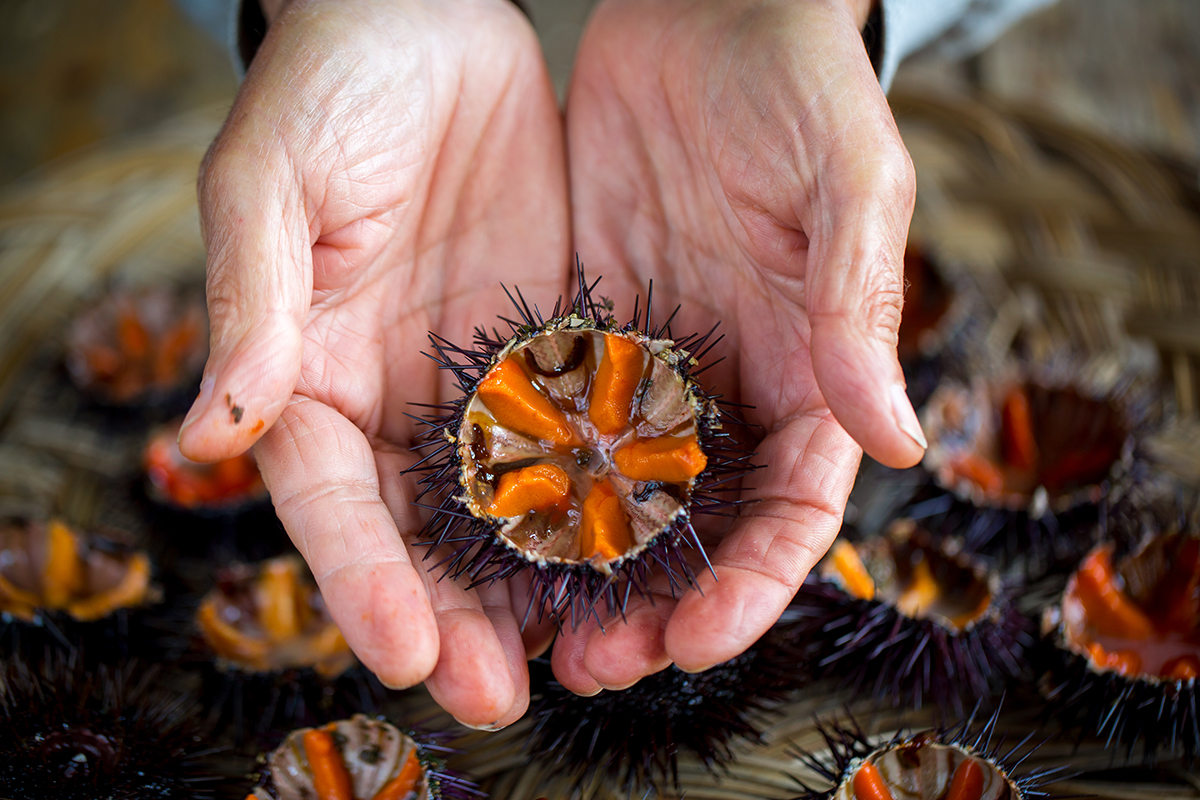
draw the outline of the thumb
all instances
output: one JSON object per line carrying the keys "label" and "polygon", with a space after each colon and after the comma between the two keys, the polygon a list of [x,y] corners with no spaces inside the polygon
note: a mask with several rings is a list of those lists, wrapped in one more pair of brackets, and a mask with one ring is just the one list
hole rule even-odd
{"label": "thumb", "polygon": [[211,331],[211,348],[200,391],[180,430],[179,447],[186,457],[206,462],[231,457],[248,449],[277,419],[300,378],[302,350],[301,328],[309,307],[312,288],[311,245],[301,186],[287,156],[279,148],[263,153],[272,137],[249,120],[262,115],[238,115],[237,108],[209,151],[201,170],[199,192],[201,221],[208,256],[206,288]]}
{"label": "thumb", "polygon": [[806,285],[806,302],[811,321],[811,353],[815,378],[830,409],[843,428],[875,459],[890,467],[907,467],[918,463],[927,444],[907,394],[896,348],[903,296],[903,253],[914,202],[915,184],[911,163],[889,116],[884,138],[832,155],[818,190],[817,235],[812,238]]}

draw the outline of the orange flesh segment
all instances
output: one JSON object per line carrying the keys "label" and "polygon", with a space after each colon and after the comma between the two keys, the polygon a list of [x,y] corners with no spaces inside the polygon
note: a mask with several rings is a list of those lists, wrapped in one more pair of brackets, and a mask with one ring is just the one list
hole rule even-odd
{"label": "orange flesh segment", "polygon": [[983,792],[984,774],[982,769],[977,761],[969,758],[961,763],[956,769],[946,796],[946,800],[981,800]]}
{"label": "orange flesh segment", "polygon": [[7,578],[0,574],[0,612],[4,612],[28,622],[33,620],[41,604],[40,598],[35,595],[20,588],[10,582]]}
{"label": "orange flesh segment", "polygon": [[198,336],[197,324],[191,319],[185,319],[168,330],[155,353],[153,365],[153,377],[156,382],[165,383],[173,379],[178,370],[178,366]]}
{"label": "orange flesh segment", "polygon": [[205,599],[196,615],[196,622],[206,640],[216,653],[223,658],[261,670],[268,669],[268,646],[266,642],[245,635],[220,617],[214,601]]}
{"label": "orange flesh segment", "polygon": [[329,678],[335,677],[345,671],[348,667],[349,647],[336,624],[329,623],[307,641],[308,651],[314,663],[314,669],[319,675]]}
{"label": "orange flesh segment", "polygon": [[43,587],[42,592],[45,605],[55,609],[66,607],[72,597],[82,589],[84,581],[83,570],[78,551],[78,538],[65,524],[58,520],[51,520],[47,529],[47,555],[42,577]]}
{"label": "orange flesh segment", "polygon": [[516,517],[531,511],[544,511],[553,507],[561,511],[566,511],[571,491],[571,481],[564,470],[552,464],[540,464],[505,473],[500,476],[492,504],[488,508],[488,513],[497,517]]}
{"label": "orange flesh segment", "polygon": [[354,800],[352,782],[341,755],[331,735],[326,730],[307,730],[303,735],[302,740],[312,777],[313,787],[319,800]]}
{"label": "orange flesh segment", "polygon": [[266,563],[257,579],[256,598],[259,607],[258,619],[270,639],[278,641],[293,637],[299,633],[301,626],[297,605],[297,595],[300,588],[295,571],[288,562],[276,560]]}
{"label": "orange flesh segment", "polygon": [[595,373],[589,409],[589,415],[600,434],[610,435],[618,433],[627,427],[631,418],[632,402],[644,370],[644,352],[642,347],[623,336],[605,333],[605,352]]}
{"label": "orange flesh segment", "polygon": [[937,599],[940,593],[926,560],[922,560],[914,566],[913,571],[912,582],[897,600],[896,605],[901,612],[910,617],[919,618]]}
{"label": "orange flesh segment", "polygon": [[1149,618],[1120,591],[1115,584],[1115,577],[1111,563],[1111,547],[1096,551],[1087,557],[1076,574],[1078,596],[1085,610],[1088,622],[1100,635],[1132,639],[1148,639],[1154,634],[1154,627]]}
{"label": "orange flesh segment", "polygon": [[1002,407],[1002,450],[1004,462],[1020,470],[1032,470],[1038,463],[1038,450],[1034,434],[1029,399],[1024,389],[1018,386],[1012,389],[1005,398]]}
{"label": "orange flesh segment", "polygon": [[379,790],[371,800],[403,800],[414,792],[421,778],[422,770],[419,759],[414,748],[409,754],[399,774]]}
{"label": "orange flesh segment", "polygon": [[831,555],[834,568],[842,580],[845,590],[853,596],[860,599],[869,600],[874,598],[876,590],[875,584],[863,563],[856,549],[846,541],[839,541],[834,544]]}
{"label": "orange flesh segment", "polygon": [[1140,674],[1142,665],[1141,658],[1134,652],[1130,650],[1112,651],[1107,650],[1098,643],[1093,643],[1088,646],[1088,652],[1091,662],[1096,666],[1102,668],[1113,669],[1123,676],[1132,677]]}
{"label": "orange flesh segment", "polygon": [[855,800],[894,800],[882,776],[873,764],[866,762],[859,769],[853,778],[852,785]]}
{"label": "orange flesh segment", "polygon": [[1162,670],[1162,676],[1177,680],[1189,680],[1200,677],[1200,659],[1189,655],[1183,655],[1171,660],[1165,664]]}
{"label": "orange flesh segment", "polygon": [[600,556],[607,562],[621,557],[632,548],[633,544],[627,517],[619,499],[607,481],[602,481],[595,484],[584,500],[580,528],[580,544],[581,558],[585,560]]}
{"label": "orange flesh segment", "polygon": [[116,586],[109,589],[68,605],[67,612],[79,621],[91,621],[102,618],[117,609],[131,607],[141,604],[149,588],[151,571],[149,559],[144,553],[136,553],[129,561],[124,574]]}
{"label": "orange flesh segment", "polygon": [[508,358],[497,364],[479,384],[477,394],[498,422],[511,430],[559,445],[568,445],[573,438],[569,425],[564,415],[543,395],[536,389],[515,360]]}
{"label": "orange flesh segment", "polygon": [[979,487],[987,496],[995,496],[1000,494],[1004,487],[1004,477],[999,468],[986,458],[973,453],[967,453],[954,458],[951,464],[951,470],[954,475],[965,479]]}
{"label": "orange flesh segment", "polygon": [[134,308],[125,308],[118,313],[117,326],[117,339],[122,350],[130,357],[134,359],[143,359],[150,350],[150,336],[138,318]]}
{"label": "orange flesh segment", "polygon": [[651,482],[680,483],[688,481],[702,472],[707,463],[706,457],[699,447],[696,434],[681,438],[665,436],[649,440],[636,441],[617,451],[614,456],[617,467],[624,475],[634,480]]}

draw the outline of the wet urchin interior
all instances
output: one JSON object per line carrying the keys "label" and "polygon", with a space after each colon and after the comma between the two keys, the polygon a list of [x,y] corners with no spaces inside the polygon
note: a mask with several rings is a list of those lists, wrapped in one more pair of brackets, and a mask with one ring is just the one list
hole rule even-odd
{"label": "wet urchin interior", "polygon": [[1046,796],[1043,786],[1063,778],[1062,769],[1021,770],[1021,764],[1036,748],[1027,737],[1005,749],[1004,737],[996,732],[998,712],[981,725],[974,725],[974,716],[948,729],[932,730],[913,735],[901,733],[882,740],[871,740],[854,720],[819,726],[826,745],[824,752],[796,751],[796,756],[817,778],[817,786],[799,780],[804,792],[795,800],[1019,800]]}
{"label": "wet urchin interior", "polygon": [[293,730],[279,746],[263,757],[256,785],[246,800],[461,800],[482,794],[473,783],[445,769],[443,758],[449,751],[429,735],[399,727],[385,719],[358,714],[348,718],[317,727]]}
{"label": "wet urchin interior", "polygon": [[713,332],[674,338],[668,321],[655,328],[648,299],[644,321],[636,308],[630,322],[618,324],[606,299],[596,299],[580,268],[576,297],[566,308],[561,297],[547,320],[516,292],[517,320],[504,319],[509,334],[477,328],[473,348],[460,347],[431,335],[435,361],[456,372],[463,396],[419,420],[427,427],[417,450],[426,453],[413,470],[422,473],[418,503],[434,511],[423,532],[450,575],[481,584],[528,571],[534,576],[530,609],[576,625],[591,614],[599,618],[623,611],[631,593],[644,591],[653,566],[665,571],[673,590],[691,584],[695,575],[684,549],[703,549],[692,522],[694,513],[730,514],[737,478],[751,467],[752,448],[730,434],[740,420],[696,383],[700,361],[717,341]]}
{"label": "wet urchin interior", "polygon": [[1058,568],[1070,568],[1094,542],[1093,535],[1112,487],[1126,483],[1137,460],[1138,441],[1154,423],[1152,395],[1139,375],[1097,377],[1065,358],[1045,365],[1009,365],[990,375],[976,375],[968,384],[948,376],[937,388],[922,411],[922,424],[930,443],[922,465],[929,476],[928,483],[917,491],[901,514],[919,519],[932,530],[952,528],[970,550],[1015,562],[1033,576]]}
{"label": "wet urchin interior", "polygon": [[624,690],[605,690],[590,698],[575,695],[552,679],[549,666],[539,662],[530,663],[534,695],[531,713],[534,724],[529,749],[534,756],[556,763],[580,778],[600,771],[632,789],[662,778],[678,782],[677,759],[681,752],[691,753],[713,772],[733,761],[731,746],[737,739],[761,740],[761,719],[797,687],[797,651],[779,630],[774,628],[743,654],[700,673],[688,674],[673,665]]}
{"label": "wet urchin interior", "polygon": [[815,678],[836,680],[842,686],[875,698],[881,705],[921,707],[932,704],[939,712],[961,715],[964,709],[1000,694],[1007,684],[1029,674],[1028,653],[1035,643],[1031,624],[1011,603],[1019,587],[1005,581],[985,563],[962,552],[955,540],[934,538],[910,520],[898,520],[885,535],[852,542],[840,539],[802,586],[783,618],[795,640],[805,647],[805,665]]}
{"label": "wet urchin interior", "polygon": [[307,724],[332,715],[376,708],[383,688],[357,661],[324,604],[318,588],[299,556],[290,554],[254,564],[236,564],[219,569],[214,587],[201,599],[193,620],[199,634],[193,659],[201,668],[203,693],[214,726],[230,726],[238,742],[264,737],[273,726]]}
{"label": "wet urchin interior", "polygon": [[100,798],[119,800],[150,797],[177,800],[209,797],[213,779],[203,764],[207,748],[192,700],[163,687],[159,671],[133,662],[85,667],[80,658],[56,654],[35,664],[22,660],[9,660],[3,669],[0,696],[0,796],[17,799],[93,800]]}
{"label": "wet urchin interior", "polygon": [[1134,760],[1140,747],[1142,762],[1153,763],[1163,757],[1180,757],[1192,764],[1200,753],[1200,717],[1197,710],[1197,680],[1200,675],[1200,533],[1192,528],[1164,530],[1123,554],[1115,541],[1099,545],[1085,557],[1070,578],[1058,604],[1047,609],[1043,615],[1044,665],[1041,687],[1050,704],[1050,711],[1069,729],[1105,740],[1113,750],[1114,759]]}
{"label": "wet urchin interior", "polygon": [[35,653],[50,644],[70,648],[83,644],[92,657],[128,656],[130,614],[158,600],[161,593],[152,580],[152,564],[147,553],[135,547],[131,536],[117,529],[81,530],[58,518],[0,520],[0,632],[8,652]]}

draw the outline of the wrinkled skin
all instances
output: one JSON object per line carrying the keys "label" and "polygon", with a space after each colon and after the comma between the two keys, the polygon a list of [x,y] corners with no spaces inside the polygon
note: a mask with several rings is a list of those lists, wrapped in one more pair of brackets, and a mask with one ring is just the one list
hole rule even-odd
{"label": "wrinkled skin", "polygon": [[569,288],[574,250],[621,308],[653,277],[657,298],[685,304],[677,331],[724,322],[726,362],[711,373],[727,397],[756,405],[751,415],[765,433],[748,508],[713,554],[718,577],[674,601],[661,585],[657,604],[634,602],[628,625],[586,626],[558,637],[553,656],[556,673],[575,692],[627,685],[671,662],[696,670],[738,654],[771,624],[835,535],[862,446],[885,463],[908,466],[921,457],[910,407],[891,400],[902,381],[894,350],[901,295],[901,257],[912,200],[912,171],[857,33],[867,8],[856,0],[604,0],[585,33],[568,102],[569,194],[562,122],[531,27],[503,0],[299,0],[266,7],[271,26],[226,124],[205,161],[200,183],[213,346],[202,390],[180,439],[185,454],[204,461],[229,456],[253,444],[280,517],[314,572],[336,622],[365,664],[393,687],[421,682],[459,721],[478,727],[500,727],[517,719],[528,704],[527,656],[545,650],[554,634],[544,627],[518,628],[526,587],[519,581],[471,591],[429,575],[410,544],[420,525],[411,478],[401,477],[415,435],[406,404],[454,399],[452,380],[421,355],[427,330],[463,343],[474,326],[506,311],[498,283],[516,284],[544,309]]}

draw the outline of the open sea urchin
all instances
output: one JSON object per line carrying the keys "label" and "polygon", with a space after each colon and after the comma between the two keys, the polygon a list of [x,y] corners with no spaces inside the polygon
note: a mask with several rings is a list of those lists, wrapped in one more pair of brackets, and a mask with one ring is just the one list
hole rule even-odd
{"label": "open sea urchin", "polygon": [[[99,637],[89,637],[89,646],[126,645],[117,639],[129,620],[114,618],[158,599],[159,591],[151,582],[151,561],[146,553],[136,549],[122,531],[80,532],[59,519],[43,520],[11,520],[0,523],[0,625],[22,648],[50,641],[40,635],[31,642],[20,642],[35,630],[43,630],[63,645],[79,644],[84,632],[78,626],[114,619],[118,623],[109,630],[95,630]],[[61,630],[71,625],[70,635]]]}
{"label": "open sea urchin", "polygon": [[194,389],[207,356],[207,320],[203,292],[164,285],[157,285],[134,290],[118,288],[105,295],[76,318],[67,335],[65,362],[71,379],[81,391],[104,405],[122,407],[170,405]]}
{"label": "open sea urchin", "polygon": [[1124,746],[1129,761],[1140,743],[1145,763],[1153,763],[1160,755],[1181,756],[1190,763],[1200,754],[1200,717],[1197,712],[1197,681],[1200,676],[1200,537],[1175,530],[1155,536],[1114,563],[1115,544],[1100,545],[1087,556],[1069,580],[1060,603],[1044,611],[1043,634],[1047,641],[1047,669],[1041,687],[1064,725]]}
{"label": "open sea urchin", "polygon": [[203,597],[194,617],[205,649],[204,694],[216,720],[232,722],[238,740],[248,732],[257,737],[281,719],[295,725],[348,707],[374,707],[374,680],[361,669],[336,624],[331,619],[318,589],[300,558],[294,555],[270,559],[255,565],[233,565],[218,572],[217,585]]}
{"label": "open sea urchin", "polygon": [[435,361],[456,373],[464,396],[420,420],[427,428],[418,450],[430,450],[412,470],[424,473],[418,502],[435,512],[423,531],[452,577],[467,576],[475,584],[506,578],[527,569],[535,576],[530,608],[576,624],[588,616],[622,612],[631,592],[642,592],[653,564],[664,569],[674,587],[691,584],[695,573],[682,551],[691,546],[704,553],[691,519],[694,513],[728,513],[730,483],[749,468],[752,451],[734,440],[724,425],[737,420],[694,380],[714,332],[674,339],[668,322],[653,328],[648,299],[644,323],[636,309],[630,323],[618,324],[605,301],[597,301],[580,268],[578,292],[567,309],[560,298],[548,320],[518,293],[513,301],[520,319],[508,320],[509,336],[477,327],[473,348],[462,348],[431,335]]}
{"label": "open sea urchin", "polygon": [[1024,800],[1047,795],[1042,789],[1050,781],[1063,778],[1060,769],[1018,771],[1022,762],[1036,749],[1028,736],[1004,753],[1000,743],[992,744],[999,713],[995,713],[986,723],[973,730],[973,717],[947,730],[934,730],[912,735],[898,734],[887,740],[873,743],[853,721],[848,724],[823,726],[819,729],[827,745],[825,753],[797,751],[798,758],[830,788],[815,788],[802,783],[805,792],[796,800]]}
{"label": "open sea urchin", "polygon": [[481,795],[474,784],[444,770],[441,758],[446,749],[427,741],[420,734],[402,729],[385,720],[359,714],[320,727],[293,730],[281,745],[265,756],[257,785],[245,800],[447,800]]}
{"label": "open sea urchin", "polygon": [[1026,655],[1034,643],[1030,625],[1012,604],[1013,586],[1005,586],[997,572],[960,551],[952,540],[935,540],[910,520],[898,520],[886,535],[855,543],[839,540],[803,585],[783,618],[791,622],[794,639],[807,645],[807,665],[817,678],[830,678],[895,705],[907,704],[917,707],[931,701],[941,712],[956,712],[1000,693],[1008,681],[1018,679],[1028,671]]}

